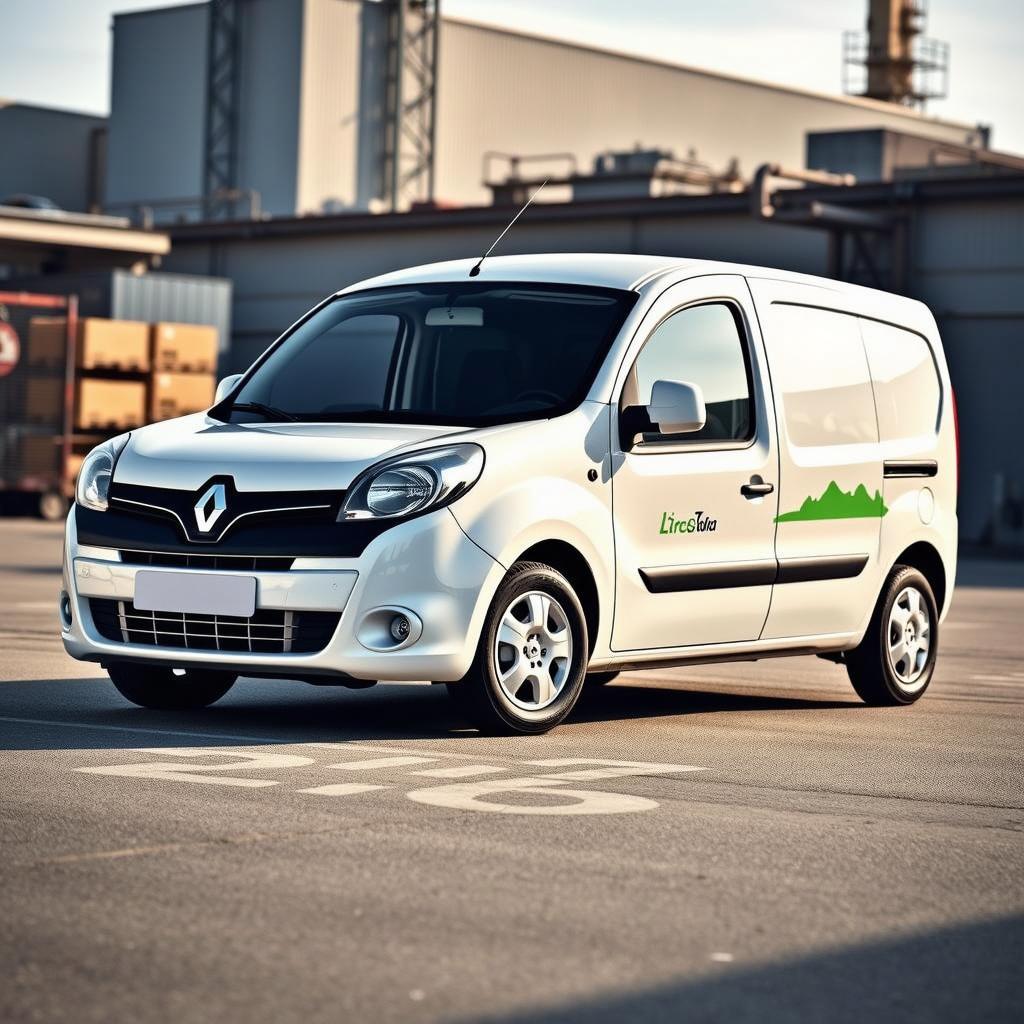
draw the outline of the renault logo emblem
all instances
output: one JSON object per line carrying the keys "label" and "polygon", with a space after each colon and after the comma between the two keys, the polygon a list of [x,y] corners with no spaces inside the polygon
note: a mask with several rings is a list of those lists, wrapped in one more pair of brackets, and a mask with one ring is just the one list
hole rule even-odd
{"label": "renault logo emblem", "polygon": [[197,501],[194,507],[194,512],[198,530],[203,533],[209,533],[226,509],[226,490],[223,483],[214,483],[206,490]]}

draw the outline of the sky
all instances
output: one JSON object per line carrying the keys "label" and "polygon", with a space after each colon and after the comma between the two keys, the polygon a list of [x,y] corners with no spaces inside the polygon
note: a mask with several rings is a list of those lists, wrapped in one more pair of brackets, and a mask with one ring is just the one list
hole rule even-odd
{"label": "sky", "polygon": [[[841,41],[843,29],[863,29],[868,0],[787,0],[783,3],[760,0],[440,0],[446,14],[676,62],[826,92],[841,92]],[[103,113],[109,109],[109,28],[112,13],[173,4],[151,0],[0,0],[0,36],[5,44],[0,67],[0,98]],[[993,125],[993,147],[1024,154],[1024,106],[1019,98],[1024,85],[1024,0],[930,0],[927,33],[951,45],[949,98],[929,105],[929,112],[942,118]]]}

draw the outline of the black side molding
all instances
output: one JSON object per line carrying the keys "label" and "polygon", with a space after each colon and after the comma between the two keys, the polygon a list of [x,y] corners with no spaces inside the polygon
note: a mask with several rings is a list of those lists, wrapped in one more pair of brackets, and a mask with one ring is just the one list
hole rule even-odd
{"label": "black side molding", "polygon": [[640,569],[640,574],[649,592],[658,593],[769,585],[774,582],[777,572],[777,563],[774,558],[760,561],[701,564]]}
{"label": "black side molding", "polygon": [[639,573],[648,591],[652,593],[668,593],[770,585],[857,577],[868,563],[868,554],[845,554],[790,558],[781,560],[769,559],[745,562],[708,563],[692,565],[656,567],[640,569]]}
{"label": "black side molding", "polygon": [[854,554],[852,555],[836,555],[790,558],[780,560],[776,583],[780,584],[837,579],[853,578],[859,575],[867,564],[868,554]]}
{"label": "black side molding", "polygon": [[888,478],[935,477],[938,471],[938,465],[936,460],[884,460],[883,465],[883,477]]}

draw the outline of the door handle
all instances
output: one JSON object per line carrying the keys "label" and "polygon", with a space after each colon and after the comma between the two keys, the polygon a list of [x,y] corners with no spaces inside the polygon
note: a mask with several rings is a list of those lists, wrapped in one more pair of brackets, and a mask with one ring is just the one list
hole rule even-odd
{"label": "door handle", "polygon": [[759,477],[754,476],[749,482],[742,485],[740,489],[742,495],[747,498],[762,497],[771,493],[774,491],[774,484],[765,482]]}

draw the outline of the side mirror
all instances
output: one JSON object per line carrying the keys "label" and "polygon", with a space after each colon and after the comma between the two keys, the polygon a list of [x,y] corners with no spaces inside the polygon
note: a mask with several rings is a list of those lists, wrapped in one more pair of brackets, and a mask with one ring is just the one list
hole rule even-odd
{"label": "side mirror", "polygon": [[658,379],[652,386],[651,400],[647,410],[651,422],[661,434],[667,435],[697,432],[705,426],[707,419],[705,403],[700,386],[691,383]]}
{"label": "side mirror", "polygon": [[233,374],[224,378],[218,383],[215,394],[214,405],[218,404],[226,398],[235,388],[244,374]]}

